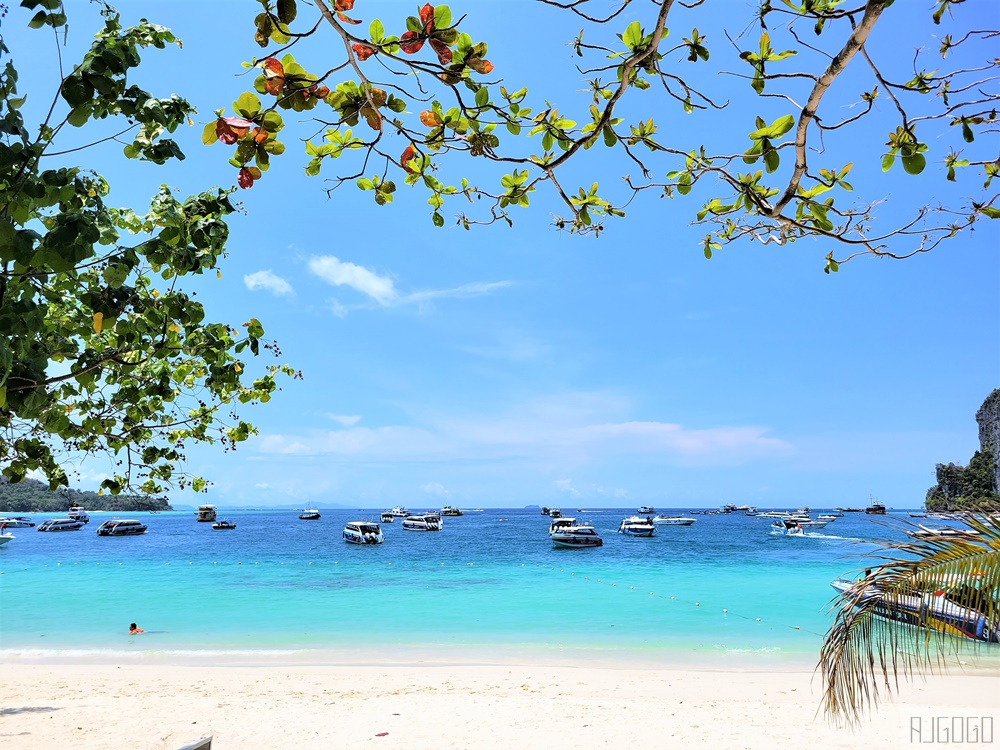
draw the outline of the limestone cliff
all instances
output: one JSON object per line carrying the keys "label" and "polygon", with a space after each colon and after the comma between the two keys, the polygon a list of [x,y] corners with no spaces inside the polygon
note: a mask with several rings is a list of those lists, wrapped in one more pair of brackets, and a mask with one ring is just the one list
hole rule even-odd
{"label": "limestone cliff", "polygon": [[979,439],[982,452],[990,451],[994,459],[993,466],[993,492],[1000,492],[1000,389],[995,389],[986,399],[976,414],[976,419],[979,426]]}
{"label": "limestone cliff", "polygon": [[928,490],[925,503],[928,510],[957,510],[986,505],[1000,508],[1000,467],[997,462],[1000,457],[1000,389],[996,389],[986,399],[975,415],[979,428],[980,450],[975,453],[966,467],[952,463],[936,465],[937,484]]}

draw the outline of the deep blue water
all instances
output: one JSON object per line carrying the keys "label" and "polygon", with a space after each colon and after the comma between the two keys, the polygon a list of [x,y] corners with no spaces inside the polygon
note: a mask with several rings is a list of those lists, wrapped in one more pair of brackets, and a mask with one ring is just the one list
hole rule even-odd
{"label": "deep blue water", "polygon": [[[704,516],[691,527],[659,527],[653,539],[628,538],[615,533],[626,509],[566,514],[592,522],[606,542],[600,549],[554,549],[547,535],[549,519],[534,510],[492,509],[445,520],[441,533],[404,532],[399,522],[384,525],[385,545],[358,547],[339,538],[345,521],[378,518],[377,511],[323,510],[321,521],[299,521],[294,511],[226,511],[219,515],[239,522],[235,531],[215,531],[188,512],[125,514],[150,524],[146,536],[97,538],[95,528],[112,514],[95,514],[82,532],[38,533],[33,529],[13,529],[17,539],[0,549],[0,649],[6,658],[112,650],[139,653],[313,651],[348,657],[378,649],[404,651],[418,644],[436,657],[495,649],[553,654],[584,651],[611,656],[686,656],[766,654],[805,659],[814,656],[829,622],[830,581],[866,565],[859,555],[872,550],[872,540],[903,537],[865,514],[849,514],[803,539],[770,534],[770,520],[735,514]],[[151,633],[132,638],[125,631],[132,620]]]}

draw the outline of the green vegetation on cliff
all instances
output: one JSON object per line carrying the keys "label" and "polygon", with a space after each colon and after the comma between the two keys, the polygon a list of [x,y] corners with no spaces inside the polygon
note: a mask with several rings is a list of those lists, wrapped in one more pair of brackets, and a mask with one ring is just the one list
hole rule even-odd
{"label": "green vegetation on cliff", "polygon": [[95,492],[67,489],[51,491],[45,483],[30,479],[17,483],[8,483],[4,478],[0,478],[0,513],[56,512],[65,511],[72,505],[78,504],[90,510],[113,511],[150,511],[173,510],[165,497],[154,497],[142,495],[130,495],[104,496]]}
{"label": "green vegetation on cliff", "polygon": [[935,511],[972,510],[987,508],[1000,510],[1000,497],[997,493],[994,481],[995,460],[992,451],[987,449],[976,452],[967,466],[960,466],[953,463],[936,465],[937,484],[929,489],[925,501],[926,509]]}

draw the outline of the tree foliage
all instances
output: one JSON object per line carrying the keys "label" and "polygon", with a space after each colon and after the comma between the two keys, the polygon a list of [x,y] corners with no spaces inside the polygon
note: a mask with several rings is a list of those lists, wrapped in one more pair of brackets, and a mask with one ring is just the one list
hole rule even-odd
{"label": "tree foliage", "polygon": [[[495,74],[486,43],[470,36],[448,6],[427,4],[405,19],[361,19],[354,0],[317,0],[306,9],[294,0],[261,0],[253,25],[255,42],[270,53],[243,64],[256,72],[255,85],[205,128],[203,142],[236,146],[230,159],[242,188],[251,188],[286,147],[277,137],[287,123],[284,114],[312,112],[316,118],[299,135],[305,140],[306,174],[319,175],[332,161],[350,157],[329,190],[352,181],[381,207],[394,201],[397,180],[426,189],[433,223],[443,227],[445,202],[463,198],[481,209],[456,215],[460,226],[511,220],[515,208],[527,207],[536,188],[549,186],[566,207],[554,224],[570,232],[598,234],[641,193],[706,195],[695,221],[708,229],[701,246],[705,256],[742,237],[780,245],[811,237],[827,239],[837,249],[826,254],[826,272],[861,254],[901,258],[928,251],[984,218],[1000,218],[1000,201],[991,184],[1000,167],[995,147],[982,136],[997,131],[997,60],[982,51],[1000,32],[968,25],[980,22],[962,0],[940,0],[933,13],[934,23],[956,28],[933,42],[941,66],[969,47],[984,55],[977,65],[926,70],[924,49],[914,56],[912,80],[887,79],[879,59],[899,54],[900,40],[870,51],[866,42],[878,25],[891,35],[901,17],[917,12],[912,4],[881,0],[760,0],[754,17],[737,19],[734,34],[710,40],[697,29],[714,12],[712,3],[659,0],[642,5],[620,0],[603,13],[592,9],[597,0],[539,0],[544,4],[577,16],[586,27],[572,43],[592,97],[588,110],[569,114],[557,108],[550,91],[541,100]],[[822,155],[835,140],[851,149],[873,131],[866,121],[885,98],[894,121],[882,147],[881,168],[919,175],[931,159],[945,181],[966,180],[983,194],[959,204],[905,207],[911,216],[889,226],[875,214],[882,197],[853,197],[852,162],[821,164]],[[595,182],[572,189],[560,178],[568,161],[581,161],[592,147],[619,150],[619,160],[641,175],[624,177],[624,187],[607,190]],[[850,65],[867,67],[871,86],[857,95],[857,113],[845,118],[826,110],[829,89]],[[479,158],[496,168],[490,185],[474,185],[465,177],[451,185],[441,177],[446,159],[455,153]],[[698,124],[677,128],[672,114],[727,118],[734,141],[717,152],[699,142]],[[769,121],[750,111],[727,111],[734,86],[748,86],[770,111],[777,100],[786,112]],[[320,43],[329,69],[310,72],[294,57],[294,46]],[[693,70],[721,64],[715,92],[691,84]],[[621,113],[626,100],[654,114],[627,120]],[[668,21],[685,30],[678,42],[668,41]],[[643,90],[659,93],[659,99],[631,101]]]}
{"label": "tree foliage", "polygon": [[967,510],[983,507],[988,507],[995,510],[1000,508],[1000,497],[994,484],[995,458],[988,448],[975,453],[967,466],[961,466],[953,463],[936,465],[937,484],[929,489],[926,496],[925,505],[928,510],[942,511]]}
{"label": "tree foliage", "polygon": [[[206,321],[204,306],[180,287],[185,277],[217,271],[229,232],[225,218],[235,210],[228,191],[215,189],[182,199],[163,185],[143,213],[105,203],[110,187],[102,175],[66,164],[80,147],[56,151],[58,137],[79,128],[86,132],[100,119],[125,121],[113,138],[125,143],[124,157],[159,164],[185,156],[168,135],[190,119],[194,107],[175,94],[161,99],[130,82],[129,75],[140,63],[140,51],[178,43],[169,30],[145,21],[124,28],[115,9],[103,5],[103,26],[83,59],[53,83],[54,100],[39,123],[25,123],[16,66],[9,58],[0,73],[0,364],[0,460],[5,478],[17,483],[31,471],[42,471],[52,488],[68,484],[67,461],[104,452],[114,458],[116,470],[101,486],[114,494],[138,484],[145,493],[159,493],[166,482],[201,490],[206,480],[178,472],[187,444],[220,442],[229,449],[255,432],[253,426],[238,416],[235,405],[270,400],[278,374],[296,375],[289,367],[272,365],[251,380],[240,357],[278,348],[265,340],[261,322],[252,318],[238,326]],[[49,31],[49,41],[56,45],[68,21],[58,0],[23,0],[33,15],[28,26]],[[0,54],[10,54],[0,39]]]}

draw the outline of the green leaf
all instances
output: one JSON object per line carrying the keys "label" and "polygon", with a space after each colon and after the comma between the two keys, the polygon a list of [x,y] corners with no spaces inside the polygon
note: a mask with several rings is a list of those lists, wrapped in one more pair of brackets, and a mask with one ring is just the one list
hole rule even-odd
{"label": "green leaf", "polygon": [[434,226],[439,227],[443,227],[444,223],[444,218],[439,212],[435,211],[432,215],[432,219]]}
{"label": "green leaf", "polygon": [[259,98],[254,94],[250,92],[245,92],[233,103],[233,108],[242,115],[245,119],[251,119],[259,113],[261,108],[261,103]]}
{"label": "green leaf", "polygon": [[484,107],[488,104],[489,98],[488,87],[483,86],[477,91],[475,95],[475,102],[478,107]]}
{"label": "green leaf", "polygon": [[377,44],[381,42],[384,38],[384,28],[382,23],[379,19],[375,19],[370,23],[369,34],[371,41]]}
{"label": "green leaf", "polygon": [[374,189],[374,185],[373,181],[367,178],[361,178],[357,180],[357,185],[360,189],[365,191]]}
{"label": "green leaf", "polygon": [[926,159],[922,153],[917,153],[910,156],[905,156],[901,157],[904,170],[909,174],[914,175],[920,174],[924,169],[926,165]]}
{"label": "green leaf", "polygon": [[895,160],[895,156],[890,153],[883,157],[881,166],[883,172],[887,172],[891,168]]}
{"label": "green leaf", "polygon": [[37,29],[42,27],[45,23],[45,21],[47,14],[44,10],[37,12],[29,22],[28,24],[29,28]]}
{"label": "green leaf", "polygon": [[771,149],[764,154],[764,162],[767,173],[772,173],[778,169],[780,159],[778,151]]}
{"label": "green leaf", "polygon": [[435,30],[440,30],[448,28],[452,25],[452,14],[450,8],[445,5],[439,5],[434,7],[434,26]]}
{"label": "green leaf", "polygon": [[218,137],[216,127],[217,122],[213,121],[205,125],[202,134],[202,142],[206,145],[211,145],[218,141]]}
{"label": "green leaf", "polygon": [[622,37],[622,41],[629,50],[633,50],[642,43],[643,37],[640,22],[634,20],[626,29]]}
{"label": "green leaf", "polygon": [[295,20],[297,12],[296,5],[296,0],[277,0],[276,6],[278,19],[281,23],[286,25]]}

